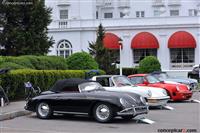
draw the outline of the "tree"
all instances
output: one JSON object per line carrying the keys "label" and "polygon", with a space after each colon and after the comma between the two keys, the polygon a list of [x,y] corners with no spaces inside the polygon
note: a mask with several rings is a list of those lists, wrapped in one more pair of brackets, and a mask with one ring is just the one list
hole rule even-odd
{"label": "tree", "polygon": [[95,61],[91,55],[85,52],[79,52],[75,53],[70,56],[66,59],[67,64],[69,69],[78,70],[96,69],[98,69],[98,65],[96,61]]}
{"label": "tree", "polygon": [[0,33],[0,44],[4,48],[0,50],[2,56],[3,55],[12,55],[10,56],[19,55],[43,55],[47,53],[48,53],[49,47],[51,47],[53,43],[53,40],[47,36],[47,27],[50,23],[51,21],[50,17],[51,11],[51,9],[46,7],[45,6],[44,0],[27,0],[24,2],[19,2],[19,0],[12,0],[12,2],[8,0],[4,0],[0,5],[0,27],[2,27],[2,31]]}
{"label": "tree", "polygon": [[142,73],[150,73],[156,71],[160,71],[161,70],[161,66],[159,61],[158,60],[155,56],[148,56],[146,57],[139,62],[139,72]]}
{"label": "tree", "polygon": [[97,31],[97,37],[96,42],[90,42],[89,45],[89,52],[95,59],[99,65],[99,68],[106,71],[107,74],[113,74],[115,71],[115,66],[113,65],[112,64],[116,62],[119,55],[119,51],[115,50],[110,50],[105,48],[103,43],[103,39],[104,37],[105,31],[102,25],[103,24],[100,24]]}

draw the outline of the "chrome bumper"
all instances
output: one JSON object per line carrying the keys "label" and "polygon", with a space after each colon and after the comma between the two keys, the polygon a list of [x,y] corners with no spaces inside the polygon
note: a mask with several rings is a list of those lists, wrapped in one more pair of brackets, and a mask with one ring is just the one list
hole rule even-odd
{"label": "chrome bumper", "polygon": [[117,115],[121,116],[126,115],[131,115],[136,116],[142,114],[147,114],[149,110],[148,107],[149,106],[136,106],[138,107],[132,106],[134,107],[127,108],[119,112],[117,112]]}
{"label": "chrome bumper", "polygon": [[163,106],[167,104],[167,102],[171,99],[169,98],[166,98],[162,99],[148,99],[148,101],[147,101],[149,106]]}

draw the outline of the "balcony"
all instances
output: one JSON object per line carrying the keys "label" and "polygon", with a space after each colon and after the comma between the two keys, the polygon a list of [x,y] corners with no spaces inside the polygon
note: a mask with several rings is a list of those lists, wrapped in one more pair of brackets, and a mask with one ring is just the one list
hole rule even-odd
{"label": "balcony", "polygon": [[165,6],[165,0],[153,0],[152,5],[152,6],[157,7],[161,6]]}
{"label": "balcony", "polygon": [[169,0],[168,2],[168,6],[180,6],[181,4],[180,0]]}
{"label": "balcony", "polygon": [[121,8],[129,8],[130,6],[130,0],[119,0],[118,3],[118,7]]}
{"label": "balcony", "polygon": [[96,0],[96,6],[98,6],[104,8],[108,8],[112,7],[113,8],[114,7],[113,2],[114,4],[113,0]]}
{"label": "balcony", "polygon": [[138,19],[136,18],[112,19],[103,19],[95,20],[97,19],[78,20],[67,19],[65,20],[53,20],[51,24],[47,27],[50,31],[54,30],[58,31],[67,30],[80,30],[84,29],[88,30],[95,30],[99,25],[99,23],[103,23],[102,24],[105,28],[109,30],[110,29],[146,29],[151,28],[149,29],[155,28],[153,29],[160,28],[168,28],[173,27],[178,28],[182,28],[186,26],[193,27],[198,27],[200,23],[198,17],[188,16],[183,17],[179,16],[177,17],[160,17],[142,18]]}

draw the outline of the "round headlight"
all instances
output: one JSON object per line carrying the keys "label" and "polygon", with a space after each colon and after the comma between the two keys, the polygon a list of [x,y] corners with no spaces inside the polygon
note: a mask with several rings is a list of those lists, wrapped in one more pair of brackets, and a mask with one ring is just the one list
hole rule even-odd
{"label": "round headlight", "polygon": [[143,104],[146,104],[146,101],[144,97],[140,96],[140,99]]}
{"label": "round headlight", "polygon": [[190,86],[188,85],[187,84],[187,89],[190,90]]}
{"label": "round headlight", "polygon": [[168,95],[165,89],[162,90],[164,91],[162,91],[164,95]]}
{"label": "round headlight", "polygon": [[151,97],[152,95],[152,93],[149,89],[148,91],[148,96]]}
{"label": "round headlight", "polygon": [[178,85],[176,87],[177,92],[178,91],[180,91],[180,89]]}
{"label": "round headlight", "polygon": [[126,107],[130,104],[127,102],[128,101],[123,98],[120,98],[120,102],[122,106]]}

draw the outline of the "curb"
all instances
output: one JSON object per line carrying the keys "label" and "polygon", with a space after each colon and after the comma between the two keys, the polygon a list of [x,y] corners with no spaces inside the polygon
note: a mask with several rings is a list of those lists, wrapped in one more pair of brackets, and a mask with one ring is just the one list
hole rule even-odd
{"label": "curb", "polygon": [[13,119],[17,117],[28,115],[32,113],[32,112],[24,110],[22,111],[15,111],[2,114],[0,114],[0,121],[6,120]]}

